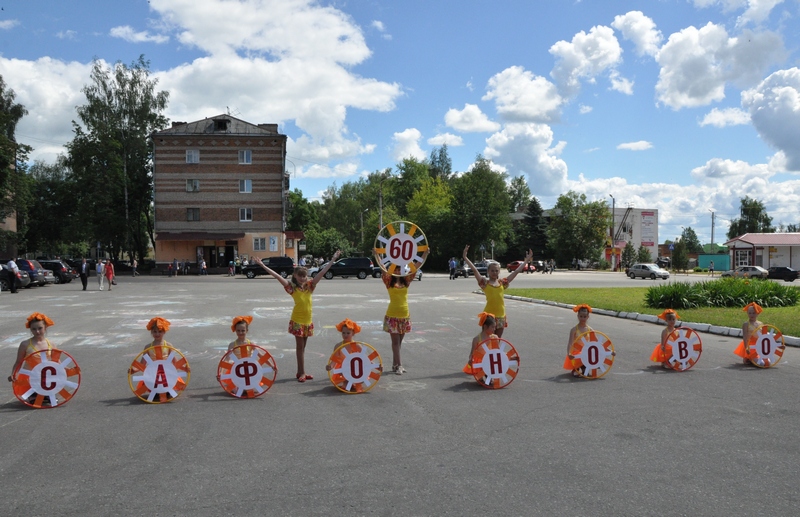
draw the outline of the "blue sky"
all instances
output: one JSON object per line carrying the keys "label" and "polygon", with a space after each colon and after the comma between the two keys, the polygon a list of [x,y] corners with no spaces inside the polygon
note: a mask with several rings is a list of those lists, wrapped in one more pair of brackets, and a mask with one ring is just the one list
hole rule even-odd
{"label": "blue sky", "polygon": [[623,206],[660,209],[659,240],[675,238],[684,226],[693,226],[704,243],[711,239],[711,208],[716,212],[715,242],[723,242],[729,220],[737,216],[740,198],[749,195],[764,202],[775,223],[800,223],[800,78],[799,59],[800,4],[799,0],[485,1],[469,0],[405,1],[209,0],[46,1],[0,2],[0,73],[30,112],[18,128],[18,140],[36,148],[33,157],[51,162],[71,138],[71,124],[94,58],[129,63],[144,53],[162,89],[170,91],[169,118],[186,122],[228,111],[252,123],[277,122],[289,138],[287,170],[295,174],[292,184],[314,199],[331,183],[353,180],[367,172],[392,167],[406,156],[427,157],[433,148],[447,142],[455,171],[468,170],[478,152],[512,176],[525,175],[534,194],[549,208],[560,193],[573,190]]}

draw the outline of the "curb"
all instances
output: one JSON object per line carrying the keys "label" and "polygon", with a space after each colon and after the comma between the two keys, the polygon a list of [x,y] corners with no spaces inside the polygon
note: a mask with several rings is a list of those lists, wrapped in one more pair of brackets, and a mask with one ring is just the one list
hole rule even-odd
{"label": "curb", "polygon": [[[742,333],[741,329],[728,327],[716,326],[704,323],[681,321],[681,326],[687,327],[697,331],[725,336],[736,337],[741,337]],[[645,314],[613,311],[604,309],[598,309],[592,308],[592,313],[608,316],[629,319],[653,324],[662,325],[656,316]],[[551,301],[534,299],[510,295],[505,295],[504,298],[530,303],[535,303],[554,306],[564,308],[572,309],[575,305]],[[800,347],[800,338],[784,335],[784,341],[786,346]],[[473,291],[477,294],[484,294],[480,291]]]}

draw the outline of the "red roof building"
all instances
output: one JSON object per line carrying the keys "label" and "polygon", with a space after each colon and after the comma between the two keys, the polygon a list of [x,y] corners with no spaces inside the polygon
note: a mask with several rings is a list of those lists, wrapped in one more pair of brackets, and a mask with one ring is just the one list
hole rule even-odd
{"label": "red roof building", "polygon": [[767,268],[775,266],[785,266],[797,269],[800,265],[800,233],[747,233],[730,240],[724,243],[729,249],[732,267],[749,265]]}

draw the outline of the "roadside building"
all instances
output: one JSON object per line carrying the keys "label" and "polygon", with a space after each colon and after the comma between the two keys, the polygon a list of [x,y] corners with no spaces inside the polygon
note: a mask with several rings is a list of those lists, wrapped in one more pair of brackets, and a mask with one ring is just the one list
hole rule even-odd
{"label": "roadside building", "polygon": [[774,266],[785,266],[797,269],[800,265],[800,233],[747,233],[730,240],[724,243],[729,249],[732,267],[745,266],[759,266],[767,269]]}
{"label": "roadside building", "polygon": [[613,221],[611,231],[612,235],[607,238],[604,258],[617,268],[621,260],[621,253],[629,241],[637,251],[641,247],[648,249],[654,263],[659,256],[658,237],[658,209],[618,208],[612,209]]}
{"label": "roadside building", "polygon": [[295,240],[287,241],[285,230],[289,177],[285,172],[286,136],[278,132],[277,124],[252,124],[228,115],[220,115],[192,122],[173,122],[172,127],[153,134],[154,158],[155,260],[160,267],[176,259],[195,262],[202,258],[209,268],[225,268],[239,256],[289,256],[296,260]]}

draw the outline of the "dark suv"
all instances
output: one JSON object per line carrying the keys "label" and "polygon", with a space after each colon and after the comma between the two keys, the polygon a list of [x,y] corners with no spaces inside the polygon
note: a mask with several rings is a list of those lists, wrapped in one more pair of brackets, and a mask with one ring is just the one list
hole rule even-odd
{"label": "dark suv", "polygon": [[53,283],[60,284],[69,283],[77,276],[72,267],[62,260],[38,260],[42,267],[52,271],[56,281]]}
{"label": "dark suv", "polygon": [[[293,261],[290,257],[285,257],[277,256],[261,260],[265,265],[283,277],[286,278],[292,275],[294,271],[295,265]],[[242,273],[248,278],[252,279],[260,275],[264,275],[268,274],[259,264],[251,263],[242,268]]]}
{"label": "dark suv", "polygon": [[[372,261],[366,257],[348,257],[340,260],[332,264],[330,268],[325,274],[325,279],[330,279],[336,276],[346,277],[351,276],[355,276],[360,279],[365,279],[373,274],[373,268]],[[310,273],[312,278],[323,268],[314,268]]]}

